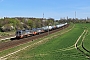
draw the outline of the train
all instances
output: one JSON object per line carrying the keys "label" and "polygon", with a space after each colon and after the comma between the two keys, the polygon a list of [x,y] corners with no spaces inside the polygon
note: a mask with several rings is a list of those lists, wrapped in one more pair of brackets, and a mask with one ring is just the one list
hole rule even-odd
{"label": "train", "polygon": [[61,28],[69,23],[62,23],[64,24],[60,24],[51,26],[46,26],[39,28],[28,29],[27,31],[27,29],[23,30],[17,30],[15,34],[17,39],[18,37],[19,39],[31,36],[37,35],[50,31]]}

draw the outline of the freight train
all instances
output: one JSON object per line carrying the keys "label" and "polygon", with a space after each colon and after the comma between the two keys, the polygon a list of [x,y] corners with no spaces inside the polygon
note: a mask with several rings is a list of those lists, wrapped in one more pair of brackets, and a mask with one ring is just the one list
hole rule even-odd
{"label": "freight train", "polygon": [[27,30],[17,30],[16,33],[16,38],[23,38],[36,35],[39,34],[46,32],[48,32],[49,29],[49,31],[54,30],[60,28],[61,28],[66,25],[68,24],[66,23],[62,23],[64,24],[60,24],[51,26],[46,26],[39,28],[34,28],[30,30],[25,29]]}

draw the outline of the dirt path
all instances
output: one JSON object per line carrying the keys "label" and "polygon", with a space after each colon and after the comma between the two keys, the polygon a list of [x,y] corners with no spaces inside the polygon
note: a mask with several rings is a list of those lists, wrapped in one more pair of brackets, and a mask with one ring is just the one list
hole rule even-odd
{"label": "dirt path", "polygon": [[86,31],[85,29],[83,32],[79,37],[74,45],[75,45],[75,48],[77,48],[77,44],[83,35]]}
{"label": "dirt path", "polygon": [[84,45],[84,40],[86,36],[86,35],[88,32],[88,31],[87,29],[87,33],[84,35],[82,42],[82,48],[89,53],[90,53],[90,51],[85,48]]}
{"label": "dirt path", "polygon": [[[85,36],[86,34],[86,30],[84,30],[78,38],[75,43],[74,45],[73,43],[73,45],[69,47],[56,50],[52,50],[54,51],[53,52],[66,51],[71,50],[77,48],[75,49],[79,49],[76,47],[80,47],[82,44],[82,42],[81,43],[81,44],[77,46],[77,44],[85,32]],[[45,54],[38,54],[41,55],[50,55],[47,53]],[[84,38],[83,37],[83,41],[82,39],[83,42]],[[48,51],[51,52],[52,52],[52,51]],[[34,55],[37,56],[39,55]],[[72,30],[71,28],[70,30]]]}
{"label": "dirt path", "polygon": [[[69,47],[56,50],[53,51],[60,52],[58,51],[64,51],[71,50],[76,48],[77,51],[78,49],[81,53],[82,51],[82,54],[86,55],[85,56],[89,57],[89,55],[85,54],[83,51],[78,48],[78,47],[82,46],[83,40],[84,42],[85,36],[86,36],[88,31],[86,30],[84,30],[78,38],[75,43],[74,45],[73,43],[73,45]],[[81,45],[77,45],[80,40],[83,35],[83,38],[80,44]],[[34,56],[43,55],[50,55],[47,53],[45,54],[40,54]],[[90,51],[86,50],[84,46],[83,45],[84,50],[85,50],[90,53]],[[48,51],[51,52],[52,52],[52,51]]]}
{"label": "dirt path", "polygon": [[81,46],[82,46],[83,50],[81,50],[78,46],[77,44],[78,42],[75,44],[75,48],[87,57],[90,58],[90,55],[89,55],[83,51],[84,49],[85,51],[90,53],[90,51],[89,51],[83,46],[83,42],[87,34],[88,30],[85,30],[85,33],[81,42]]}
{"label": "dirt path", "polygon": [[[68,47],[56,50],[56,51],[60,50],[58,51],[65,51],[74,49],[78,47],[80,46],[81,44],[78,46],[77,45],[78,42],[82,36],[85,32],[85,29],[78,38],[75,43],[75,44],[72,45]],[[77,47],[76,47],[76,46],[77,46]]]}

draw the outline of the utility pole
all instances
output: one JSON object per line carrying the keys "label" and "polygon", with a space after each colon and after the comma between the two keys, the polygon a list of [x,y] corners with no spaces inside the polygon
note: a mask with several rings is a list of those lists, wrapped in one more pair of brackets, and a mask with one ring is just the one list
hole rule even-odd
{"label": "utility pole", "polygon": [[[43,25],[45,26],[46,20],[44,20],[44,12],[43,14],[43,23],[44,21]],[[48,36],[49,34],[49,23],[48,25]]]}
{"label": "utility pole", "polygon": [[[49,21],[48,21],[48,35],[49,35]],[[48,19],[49,20],[49,19]]]}

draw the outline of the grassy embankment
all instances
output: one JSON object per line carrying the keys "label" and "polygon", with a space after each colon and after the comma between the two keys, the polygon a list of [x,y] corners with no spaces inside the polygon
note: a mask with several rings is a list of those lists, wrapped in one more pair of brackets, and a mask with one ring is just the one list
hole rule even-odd
{"label": "grassy embankment", "polygon": [[0,32],[0,42],[1,43],[10,41],[10,39],[2,40],[1,39],[8,38],[11,36],[14,36],[15,35],[15,31],[10,31],[12,32]]}
{"label": "grassy embankment", "polygon": [[[88,58],[90,58],[90,24],[88,23],[88,24],[83,24],[84,25],[84,29],[86,29],[87,30],[87,33],[86,34],[85,33],[82,39],[83,39],[83,46],[80,46],[80,48]],[[84,38],[84,39],[83,38]]]}
{"label": "grassy embankment", "polygon": [[[86,30],[85,25],[88,26],[87,24],[76,24],[74,28],[69,32],[66,33],[62,35],[58,35],[57,38],[53,38],[52,40],[52,38],[48,40],[48,43],[47,41],[42,43],[43,44],[39,44],[35,46],[33,46],[33,48],[30,47],[24,50],[19,52],[16,54],[9,57],[8,59],[10,60],[14,59],[12,60],[16,59],[14,60],[83,60],[81,59],[85,60],[88,59],[83,55],[85,54],[83,54],[74,48],[74,45],[76,41],[81,34],[84,30],[85,28]],[[66,31],[66,30],[70,29],[70,27],[66,29],[59,32],[57,33],[59,34]],[[42,39],[41,37],[41,39],[28,43],[28,44],[32,44]],[[11,53],[9,52],[8,51],[9,50],[6,50],[2,52],[4,52],[6,51],[6,53],[1,54],[2,56],[6,54],[7,53]],[[82,38],[81,36],[80,42],[79,40],[78,44],[79,46],[82,41],[83,36]],[[16,50],[20,48],[22,47],[20,45],[19,47],[15,47],[15,51]],[[10,48],[9,51],[14,51],[14,47],[13,49],[10,50]],[[51,36],[47,37],[49,36],[46,37],[48,38]],[[54,35],[53,33],[52,36]],[[23,48],[23,45],[22,46]]]}
{"label": "grassy embankment", "polygon": [[0,32],[0,37],[8,36],[16,34],[15,33],[15,31],[10,31],[12,32]]}
{"label": "grassy embankment", "polygon": [[[74,44],[79,36],[80,36],[84,29],[79,25],[77,23],[76,25],[70,32],[63,34],[65,35],[59,36],[58,37],[48,41],[48,42],[39,46],[34,47],[36,48],[30,49],[28,48],[27,50],[20,52],[19,51],[19,55],[17,54],[13,56],[12,57],[12,58],[16,56],[16,60],[29,60],[27,59],[34,60],[62,60],[60,59],[65,60],[71,60],[69,59],[74,60],[74,59],[77,60],[86,59],[84,56],[75,49],[67,50],[65,49],[69,49],[74,47]],[[64,51],[65,50],[67,51]]]}
{"label": "grassy embankment", "polygon": [[[53,37],[60,35],[61,35],[61,32],[67,31],[67,30],[72,28],[73,26],[74,25],[70,25],[69,27],[63,30],[60,30],[60,31],[49,35],[38,39],[24,44],[19,45],[15,47],[5,50],[0,52],[0,56],[3,56],[7,54],[15,51],[27,46],[39,41],[46,39],[46,40],[47,41],[51,39]],[[55,36],[53,36],[54,34]],[[49,38],[47,39],[45,38]],[[44,43],[45,43],[45,42],[44,41]]]}

